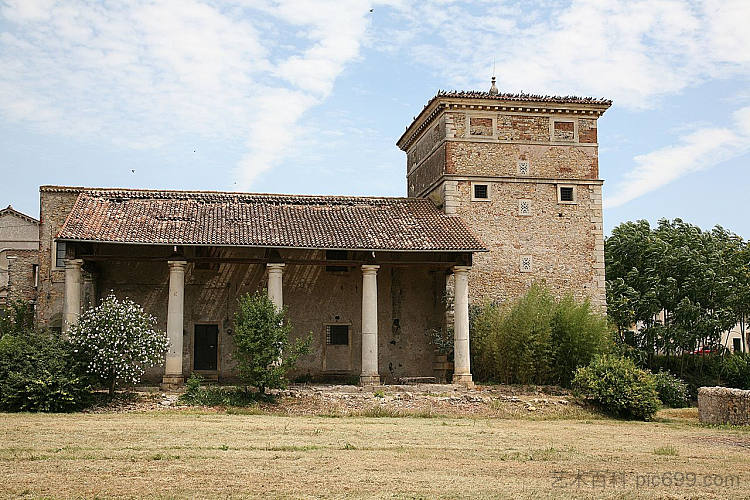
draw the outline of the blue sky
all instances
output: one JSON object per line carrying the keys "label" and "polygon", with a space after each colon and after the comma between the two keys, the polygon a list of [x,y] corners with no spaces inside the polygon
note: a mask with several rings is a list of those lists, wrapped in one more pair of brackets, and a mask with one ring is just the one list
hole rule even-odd
{"label": "blue sky", "polygon": [[749,239],[750,81],[750,2],[743,0],[707,0],[476,2],[441,0],[332,1],[198,0],[132,1],[126,5],[78,0],[11,0],[0,3],[0,202],[36,216],[39,184],[397,196],[405,194],[405,157],[394,142],[437,89],[487,89],[494,62],[500,90],[613,98],[614,106],[599,120],[600,172],[605,181],[605,230],[625,220],[681,217],[705,228],[720,224]]}

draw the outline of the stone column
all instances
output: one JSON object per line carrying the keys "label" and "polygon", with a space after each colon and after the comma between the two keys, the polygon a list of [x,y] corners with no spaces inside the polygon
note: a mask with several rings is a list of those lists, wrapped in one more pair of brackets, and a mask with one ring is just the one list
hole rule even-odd
{"label": "stone column", "polygon": [[453,383],[466,385],[472,388],[473,384],[470,367],[469,322],[468,277],[469,266],[455,266],[453,269],[455,278],[454,321],[454,368]]}
{"label": "stone column", "polygon": [[285,264],[281,263],[267,263],[268,277],[268,295],[278,310],[281,310],[283,306],[283,296],[282,283],[283,271]]}
{"label": "stone column", "polygon": [[62,326],[63,332],[67,332],[70,327],[78,323],[78,319],[80,314],[81,304],[82,266],[83,259],[65,259],[65,273],[64,296]]}
{"label": "stone column", "polygon": [[183,383],[183,334],[184,312],[184,285],[186,261],[178,260],[168,261],[169,269],[169,289],[167,323],[167,332],[170,343],[166,358],[165,372],[162,385],[166,388],[173,388]]}
{"label": "stone column", "polygon": [[381,383],[378,371],[378,325],[377,302],[377,275],[378,265],[362,265],[363,278],[362,299],[362,370],[359,382],[363,385],[377,385]]}

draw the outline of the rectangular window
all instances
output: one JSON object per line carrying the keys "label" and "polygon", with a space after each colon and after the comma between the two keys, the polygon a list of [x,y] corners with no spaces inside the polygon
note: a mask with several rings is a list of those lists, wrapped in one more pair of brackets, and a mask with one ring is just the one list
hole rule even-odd
{"label": "rectangular window", "polygon": [[486,184],[472,183],[472,200],[478,200],[489,201],[489,186],[490,185]]}
{"label": "rectangular window", "polygon": [[67,247],[65,242],[56,242],[55,261],[55,267],[60,268],[65,268],[65,263]]}
{"label": "rectangular window", "polygon": [[[348,260],[349,256],[348,251],[344,250],[326,250],[326,260]],[[327,265],[325,268],[327,272],[346,272],[350,269],[348,266],[336,265]]]}
{"label": "rectangular window", "polygon": [[733,338],[733,351],[737,353],[741,352],[742,351],[741,344],[741,339],[739,338]]}
{"label": "rectangular window", "polygon": [[576,195],[574,186],[558,186],[558,203],[576,204]]}
{"label": "rectangular window", "polygon": [[326,344],[331,345],[349,345],[349,325],[334,324],[332,325],[326,325]]}
{"label": "rectangular window", "polygon": [[38,288],[39,273],[38,271],[39,267],[38,264],[32,264],[32,269],[34,284],[34,288]]}

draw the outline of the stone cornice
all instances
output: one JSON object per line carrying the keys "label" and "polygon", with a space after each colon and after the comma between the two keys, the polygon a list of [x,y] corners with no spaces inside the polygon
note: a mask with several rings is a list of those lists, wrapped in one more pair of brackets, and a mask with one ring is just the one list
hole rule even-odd
{"label": "stone cornice", "polygon": [[475,97],[471,96],[463,97],[453,97],[449,94],[439,94],[433,97],[430,101],[407,128],[397,142],[399,148],[405,152],[442,111],[450,110],[473,111],[504,112],[533,113],[549,115],[566,115],[587,116],[598,118],[610,107],[611,101],[602,100],[570,99],[560,98],[553,100],[535,99],[531,96],[527,99]]}

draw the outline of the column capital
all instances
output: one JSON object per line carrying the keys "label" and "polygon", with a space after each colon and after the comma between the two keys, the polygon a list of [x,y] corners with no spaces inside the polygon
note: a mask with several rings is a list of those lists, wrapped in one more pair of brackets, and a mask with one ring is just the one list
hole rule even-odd
{"label": "column capital", "polygon": [[366,264],[361,266],[361,267],[363,274],[376,274],[378,269],[381,267],[378,265]]}
{"label": "column capital", "polygon": [[284,266],[285,268],[285,263],[267,263],[266,266],[269,271],[283,271]]}
{"label": "column capital", "polygon": [[465,273],[469,272],[471,270],[472,266],[459,265],[452,267],[454,274],[458,274]]}
{"label": "column capital", "polygon": [[65,259],[65,268],[72,269],[79,269],[82,267],[83,263],[83,259]]}
{"label": "column capital", "polygon": [[171,271],[174,270],[180,270],[184,271],[184,270],[187,265],[187,261],[183,260],[168,260],[168,265]]}

